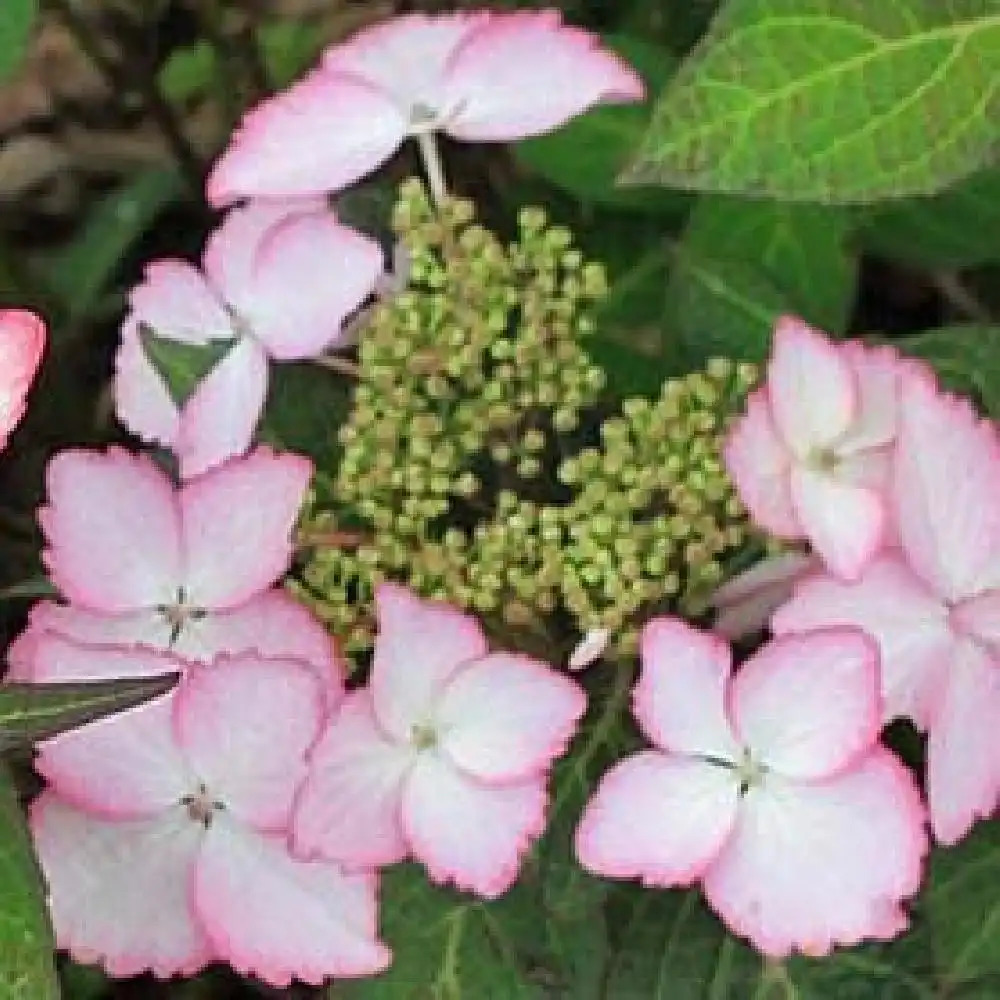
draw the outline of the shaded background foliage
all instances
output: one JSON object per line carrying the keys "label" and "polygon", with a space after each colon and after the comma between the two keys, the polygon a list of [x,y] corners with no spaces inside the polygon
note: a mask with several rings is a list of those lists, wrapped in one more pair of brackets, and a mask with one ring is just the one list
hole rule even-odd
{"label": "shaded background foliage", "polygon": [[[994,419],[1000,412],[1000,169],[990,164],[998,133],[994,87],[1000,67],[1000,7],[992,0],[728,0],[569,0],[561,5],[570,19],[598,31],[639,68],[658,104],[595,110],[558,133],[510,148],[446,146],[449,175],[458,191],[478,199],[487,220],[508,229],[517,206],[534,201],[574,229],[587,255],[607,262],[612,287],[589,350],[608,371],[610,395],[655,394],[664,379],[700,366],[714,354],[759,361],[766,353],[774,317],[792,311],[839,336],[871,333],[933,362],[947,385],[971,394]],[[204,172],[247,103],[286,84],[313,61],[321,48],[365,24],[405,10],[462,6],[385,0],[3,0],[0,21],[0,303],[34,306],[52,320],[52,346],[27,419],[0,465],[0,639],[15,635],[30,599],[43,592],[35,516],[46,458],[59,446],[123,439],[114,423],[108,383],[124,295],[150,256],[196,255],[215,218],[199,196]],[[720,928],[695,895],[644,891],[598,882],[574,866],[570,834],[593,776],[621,749],[625,687],[610,689],[557,773],[553,828],[516,889],[498,903],[478,903],[429,886],[416,869],[403,866],[386,875],[384,912],[397,963],[376,981],[331,986],[328,997],[559,998],[856,998],[970,1000],[1000,995],[1000,835],[993,820],[957,848],[934,856],[909,935],[890,945],[853,949],[825,962],[764,963]],[[36,878],[9,783],[0,796],[0,955],[24,974],[0,976],[0,998],[54,996]],[[262,435],[275,443],[311,451],[327,443],[341,385],[326,371],[288,365],[275,374]],[[183,984],[110,983],[97,971],[63,962],[64,992],[72,1000],[160,996],[189,1000],[279,995],[217,971]],[[386,235],[393,183],[417,167],[407,150],[373,180],[337,199],[342,218]],[[832,59],[847,16],[896,41],[866,58],[872,69],[828,81],[799,64]],[[783,104],[763,98],[734,109],[719,96],[734,77],[763,94],[798,75],[811,80]],[[940,95],[911,102],[920,68],[936,61],[951,68]],[[876,122],[869,147],[830,152],[831,130],[851,127]],[[789,12],[814,18],[809,46],[797,52],[776,22]],[[943,121],[959,118],[969,102],[980,106],[960,140],[939,141]],[[613,186],[624,168],[650,186]],[[885,109],[894,101],[915,110],[911,119]],[[597,672],[587,682],[597,688],[618,683]],[[836,93],[838,115],[817,113]]]}

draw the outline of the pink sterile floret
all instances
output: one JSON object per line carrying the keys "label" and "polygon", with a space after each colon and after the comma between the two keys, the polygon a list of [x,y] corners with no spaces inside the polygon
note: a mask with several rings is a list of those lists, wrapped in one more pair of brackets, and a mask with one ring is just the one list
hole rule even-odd
{"label": "pink sterile floret", "polygon": [[523,853],[544,828],[547,772],[554,758],[562,753],[585,709],[585,695],[577,685],[539,662],[522,655],[489,652],[478,622],[446,605],[422,601],[398,586],[383,584],[376,593],[379,626],[370,686],[349,694],[319,742],[296,809],[293,830],[295,849],[306,857],[318,856],[350,866],[385,865],[411,855],[424,863],[432,878],[491,898],[502,894],[515,880]]}
{"label": "pink sterile floret", "polygon": [[[266,397],[269,359],[281,361],[314,358],[341,340],[345,320],[373,290],[383,272],[383,256],[377,243],[337,222],[321,200],[256,203],[230,213],[206,243],[202,271],[181,260],[158,260],[146,266],[144,281],[132,290],[117,357],[115,391],[117,414],[124,424],[144,439],[166,445],[178,455],[182,476],[193,476],[249,448]],[[202,379],[188,399],[179,407],[147,354],[140,335],[144,328],[161,338],[191,345],[233,341],[232,346]]]}
{"label": "pink sterile floret", "polygon": [[777,612],[772,627],[781,633],[843,623],[860,626],[876,638],[881,649],[887,718],[904,715],[929,732],[927,751],[927,787],[933,831],[940,841],[953,844],[965,834],[977,818],[991,815],[1000,797],[1000,627],[1000,446],[994,424],[978,419],[968,403],[938,392],[932,376],[908,381],[902,396],[892,499],[900,546],[880,556],[853,585],[823,574],[801,582],[791,602]]}
{"label": "pink sterile floret", "polygon": [[630,756],[607,772],[584,813],[575,841],[581,865],[595,873],[623,878],[638,877],[649,886],[686,886],[700,882],[710,904],[730,928],[769,956],[782,957],[794,950],[816,955],[869,938],[890,939],[908,923],[901,902],[917,891],[926,846],[923,806],[909,771],[877,742],[880,716],[877,648],[858,630],[843,628],[781,638],[764,647],[733,676],[730,650],[723,642],[674,618],[652,620],[643,631],[641,676],[634,692],[634,714],[653,748]]}
{"label": "pink sterile floret", "polygon": [[42,604],[33,614],[27,635],[16,644],[13,657],[18,670],[30,676],[34,632],[52,629],[88,643],[143,644],[204,661],[223,651],[255,650],[303,656],[338,690],[342,680],[333,647],[317,622],[286,595],[267,590],[287,569],[292,555],[292,531],[312,473],[309,460],[260,448],[175,488],[150,458],[113,448],[105,452],[69,450],[54,456],[47,469],[48,503],[38,514],[46,544],[42,557],[54,583],[71,605]]}
{"label": "pink sterile floret", "polygon": [[558,10],[510,12],[477,11],[435,16],[412,14],[370,28],[326,52],[321,67],[287,90],[251,110],[209,177],[207,193],[212,205],[223,206],[245,197],[287,197],[340,190],[381,165],[407,137],[439,130],[464,141],[506,141],[549,132],[595,104],[642,100],[643,83],[629,66],[601,46],[597,36],[564,24]]}
{"label": "pink sterile floret", "polygon": [[[50,906],[58,943],[80,961],[101,963],[112,975],[133,975],[149,969],[159,976],[193,973],[215,959],[226,961],[243,974],[254,975],[275,986],[285,986],[294,978],[318,985],[325,977],[375,974],[389,964],[389,951],[376,937],[376,882],[374,874],[347,875],[333,864],[297,861],[287,851],[287,827],[296,789],[305,772],[308,753],[325,716],[321,687],[312,673],[297,661],[242,655],[205,667],[189,667],[175,691],[143,707],[54,738],[44,745],[40,766],[51,785],[31,809],[31,825],[50,892]],[[167,654],[139,652],[132,673],[156,673],[177,665]]]}
{"label": "pink sterile floret", "polygon": [[776,325],[766,384],[748,398],[746,412],[731,432],[725,448],[726,465],[754,521],[771,533],[787,540],[806,538],[834,574],[855,579],[890,534],[885,501],[891,452],[896,433],[899,385],[907,376],[920,370],[915,362],[904,361],[890,348],[869,348],[857,343],[837,344],[796,318],[784,317]]}
{"label": "pink sterile floret", "polygon": [[5,447],[10,434],[24,416],[27,394],[39,367],[46,340],[46,327],[44,321],[34,313],[19,309],[0,309],[0,449]]}

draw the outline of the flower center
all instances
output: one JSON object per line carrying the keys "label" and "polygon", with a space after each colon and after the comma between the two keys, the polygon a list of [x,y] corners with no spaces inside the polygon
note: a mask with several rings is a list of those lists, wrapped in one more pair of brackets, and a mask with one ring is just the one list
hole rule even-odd
{"label": "flower center", "polygon": [[840,462],[840,458],[835,451],[831,447],[815,448],[810,454],[806,464],[811,468],[817,471],[825,473],[831,473],[835,472]]}
{"label": "flower center", "polygon": [[414,747],[419,751],[431,749],[436,746],[438,739],[438,735],[436,730],[431,724],[414,724],[411,729],[411,741]]}
{"label": "flower center", "polygon": [[739,784],[739,795],[744,796],[754,788],[762,786],[767,770],[765,765],[754,758],[749,748],[745,748],[741,760],[733,765]]}
{"label": "flower center", "polygon": [[224,803],[211,797],[206,786],[200,782],[196,793],[183,796],[180,800],[180,804],[185,807],[191,820],[202,825],[208,830],[216,813],[221,811],[225,808]]}
{"label": "flower center", "polygon": [[164,619],[171,628],[169,645],[173,646],[179,638],[184,628],[188,622],[203,619],[207,613],[206,609],[187,604],[184,588],[179,588],[175,603],[159,605],[156,610]]}

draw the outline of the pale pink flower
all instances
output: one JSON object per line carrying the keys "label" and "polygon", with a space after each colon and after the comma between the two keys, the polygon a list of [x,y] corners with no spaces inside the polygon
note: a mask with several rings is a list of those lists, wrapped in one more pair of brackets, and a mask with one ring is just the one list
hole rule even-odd
{"label": "pale pink flower", "polygon": [[[292,555],[292,531],[311,476],[311,463],[302,457],[258,448],[176,488],[148,456],[138,456],[114,447],[106,452],[67,450],[52,458],[47,471],[48,503],[38,514],[46,544],[42,557],[54,583],[71,606],[41,604],[28,630],[52,629],[89,643],[142,644],[205,662],[221,651],[255,650],[304,656],[339,690],[342,677],[332,649],[318,625],[288,597],[266,591],[287,569]],[[31,674],[32,642],[30,635],[16,648],[14,660]]]}
{"label": "pale pink flower", "polygon": [[283,197],[338,191],[369,173],[392,155],[406,138],[439,131],[466,141],[508,141],[551,131],[597,103],[641,100],[644,88],[637,74],[590,33],[564,24],[558,10],[508,12],[477,11],[433,16],[414,14],[376,25],[327,50],[321,66],[297,84],[251,110],[209,177],[207,195],[212,205],[223,206],[245,197]]}
{"label": "pale pink flower", "polygon": [[771,627],[780,633],[842,623],[860,626],[877,639],[881,649],[887,718],[906,716],[927,732],[927,786],[932,824],[937,840],[950,844],[962,838],[977,818],[991,815],[1000,795],[1000,534],[1000,446],[994,424],[979,420],[968,403],[938,392],[932,376],[910,381],[903,391],[893,495],[900,547],[881,555],[853,585],[822,574],[800,583],[791,602],[777,612]]}
{"label": "pale pink flower", "polygon": [[708,902],[728,926],[766,954],[780,958],[795,950],[817,956],[867,938],[890,939],[908,924],[901,902],[917,891],[926,845],[923,807],[909,771],[878,743],[880,712],[877,649],[870,639],[855,629],[826,630],[772,641],[733,674],[730,650],[722,641],[677,619],[653,619],[643,631],[641,676],[634,692],[634,714],[653,747],[624,759],[606,774],[585,811],[575,839],[579,861],[591,872],[621,878],[640,877],[644,885],[668,887],[701,884]]}
{"label": "pale pink flower", "polygon": [[[221,659],[213,668],[189,667],[175,691],[145,706],[50,739],[43,747],[38,764],[51,786],[31,807],[31,826],[48,886],[57,943],[79,961],[100,963],[111,975],[128,976],[149,970],[161,977],[193,973],[217,959],[275,986],[286,986],[294,977],[316,985],[327,977],[368,975],[385,969],[391,956],[376,935],[376,879],[370,874],[348,875],[332,864],[296,861],[288,852],[286,831],[296,789],[306,770],[308,751],[322,724],[325,709],[320,685],[309,670],[292,660],[245,656]],[[138,650],[124,673],[153,675],[177,665],[170,655]],[[119,668],[126,667],[128,653],[120,650]]]}
{"label": "pale pink flower", "polygon": [[47,336],[46,326],[42,318],[31,312],[19,309],[0,309],[0,449],[4,448],[11,433],[25,414],[27,395],[39,367]]}
{"label": "pale pink flower", "polygon": [[834,574],[854,579],[891,534],[885,501],[892,447],[895,438],[899,387],[905,373],[918,370],[915,362],[905,362],[890,348],[870,348],[857,343],[836,343],[796,318],[783,317],[776,325],[766,384],[748,397],[746,412],[731,432],[725,448],[726,463],[741,498],[756,523],[777,537],[792,540],[806,538]]}
{"label": "pale pink flower", "polygon": [[[232,212],[206,242],[201,271],[181,260],[159,260],[146,265],[144,281],[132,290],[116,363],[115,395],[118,418],[142,439],[167,446],[177,454],[182,476],[193,476],[249,448],[266,398],[269,362],[314,358],[342,340],[345,320],[374,289],[383,271],[383,255],[377,243],[343,225],[318,201],[256,203]],[[177,405],[143,347],[139,334],[147,326],[156,336],[188,345],[234,340],[234,345],[199,383],[182,407]]]}
{"label": "pale pink flower", "polygon": [[518,874],[522,855],[545,826],[547,772],[554,758],[561,754],[585,708],[585,695],[576,684],[523,654],[490,653],[477,621],[446,605],[422,601],[398,586],[383,584],[376,593],[379,626],[369,687],[350,693],[318,744],[297,808],[293,826],[294,846],[304,857],[318,856],[352,867],[388,864],[412,855],[426,866],[432,878],[492,898],[508,890]]}
{"label": "pale pink flower", "polygon": [[730,579],[716,590],[709,601],[709,607],[716,613],[712,631],[728,640],[737,640],[764,630],[773,612],[791,596],[795,583],[822,568],[822,562],[813,555],[792,550],[765,558]]}

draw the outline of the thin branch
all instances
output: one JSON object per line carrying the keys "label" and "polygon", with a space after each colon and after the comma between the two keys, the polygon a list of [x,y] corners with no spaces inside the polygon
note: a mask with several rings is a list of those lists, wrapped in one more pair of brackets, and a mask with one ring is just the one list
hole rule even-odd
{"label": "thin branch", "polygon": [[319,355],[314,359],[314,363],[330,370],[347,376],[360,381],[363,373],[357,364],[342,356],[331,354]]}
{"label": "thin branch", "polygon": [[979,323],[990,324],[995,322],[990,310],[962,281],[957,272],[951,271],[937,271],[932,274],[931,283],[941,296],[960,313],[967,318]]}

